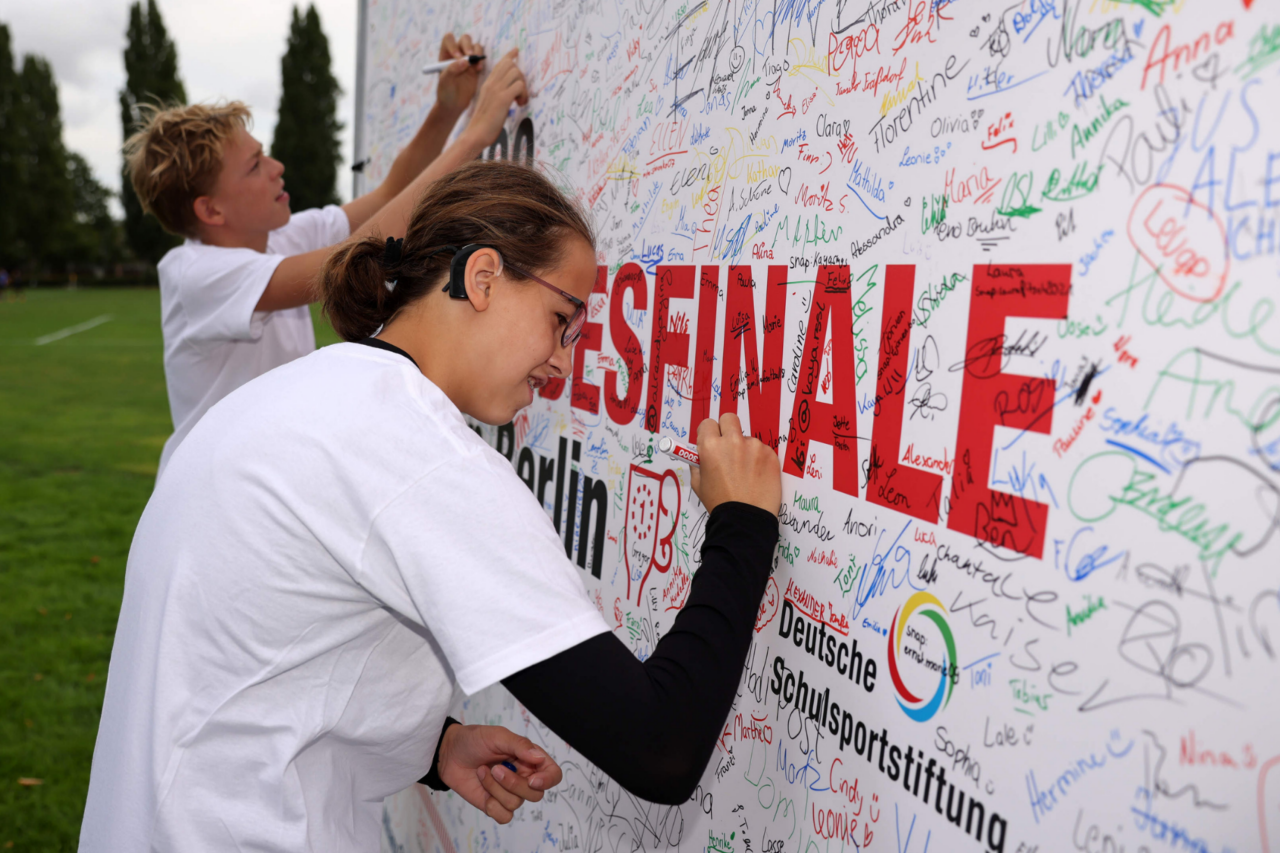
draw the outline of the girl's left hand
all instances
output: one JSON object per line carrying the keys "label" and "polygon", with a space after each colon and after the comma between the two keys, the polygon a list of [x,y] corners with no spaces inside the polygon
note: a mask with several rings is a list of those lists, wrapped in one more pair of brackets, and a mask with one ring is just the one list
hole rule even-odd
{"label": "girl's left hand", "polygon": [[[530,740],[500,726],[467,726],[459,724],[449,726],[441,742],[437,769],[442,781],[465,800],[501,824],[506,824],[512,819],[514,811],[526,801],[540,802],[544,791],[560,783],[563,774],[557,763],[544,751]],[[503,766],[504,761],[516,766],[515,772]]]}
{"label": "girl's left hand", "polygon": [[458,59],[440,74],[437,89],[437,103],[456,118],[467,108],[476,93],[480,73],[485,63],[481,61],[473,66],[466,58],[473,55],[484,55],[484,47],[473,42],[470,36],[465,34],[459,40],[451,33],[447,33],[442,40],[439,55],[439,60]]}

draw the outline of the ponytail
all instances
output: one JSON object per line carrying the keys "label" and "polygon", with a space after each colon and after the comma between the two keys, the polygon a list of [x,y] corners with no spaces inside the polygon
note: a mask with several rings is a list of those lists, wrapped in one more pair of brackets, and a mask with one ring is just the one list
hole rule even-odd
{"label": "ponytail", "polygon": [[324,312],[339,336],[347,341],[358,341],[371,336],[388,321],[405,301],[405,292],[394,285],[388,288],[388,282],[395,282],[401,258],[390,257],[385,245],[375,233],[343,244],[327,259],[321,274],[321,288]]}
{"label": "ponytail", "polygon": [[[576,235],[594,247],[594,235],[581,210],[538,172],[521,165],[496,161],[475,161],[439,179],[429,186],[412,214],[402,245],[396,240],[395,251],[388,249],[388,241],[374,235],[346,242],[327,259],[320,278],[324,312],[337,333],[346,341],[356,341],[371,336],[400,310],[445,283],[453,253],[439,251],[442,247],[478,244],[494,248],[513,266],[536,273],[553,268],[562,258],[567,240]],[[523,277],[508,265],[505,275],[518,281]]]}

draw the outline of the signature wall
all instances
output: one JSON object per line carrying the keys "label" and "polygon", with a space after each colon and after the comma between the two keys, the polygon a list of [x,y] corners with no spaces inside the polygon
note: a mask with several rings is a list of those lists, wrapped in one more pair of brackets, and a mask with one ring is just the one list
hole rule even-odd
{"label": "signature wall", "polygon": [[360,124],[365,189],[379,181],[432,106],[435,80],[420,73],[446,31],[472,33],[493,56],[519,46],[532,97],[485,156],[533,162],[589,209],[598,232],[598,280],[571,373],[504,428],[478,427],[541,500],[614,634],[644,659],[670,627],[697,571],[706,515],[688,485],[688,469],[656,450],[660,434],[689,442],[701,418],[733,411],[783,459],[782,537],[735,705],[694,799],[676,808],[636,801],[497,688],[459,702],[465,721],[503,724],[542,743],[564,767],[565,783],[501,828],[454,797],[410,790],[386,803],[384,849],[441,853],[844,853],[848,851],[1280,851],[1280,740],[1274,722],[1280,690],[1280,438],[1280,14],[1264,0],[815,1],[444,2],[365,0]]}

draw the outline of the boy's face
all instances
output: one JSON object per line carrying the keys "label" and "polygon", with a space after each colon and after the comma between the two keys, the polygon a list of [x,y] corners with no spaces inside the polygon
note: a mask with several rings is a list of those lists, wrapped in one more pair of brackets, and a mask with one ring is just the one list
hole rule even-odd
{"label": "boy's face", "polygon": [[284,165],[266,154],[261,144],[241,126],[224,147],[221,171],[209,198],[212,207],[221,214],[222,224],[235,232],[246,233],[265,233],[286,225],[290,218],[289,195],[284,189]]}

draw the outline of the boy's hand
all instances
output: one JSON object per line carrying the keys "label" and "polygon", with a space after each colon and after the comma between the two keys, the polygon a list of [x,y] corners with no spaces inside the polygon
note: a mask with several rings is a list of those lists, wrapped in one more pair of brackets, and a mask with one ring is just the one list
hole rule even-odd
{"label": "boy's hand", "polygon": [[700,466],[691,466],[691,486],[709,512],[721,503],[735,501],[757,506],[776,515],[781,501],[781,468],[777,454],[756,438],[743,435],[740,420],[736,414],[729,413],[722,416],[719,422],[708,417],[699,425],[697,435],[697,450],[700,457]]}
{"label": "boy's hand", "polygon": [[[544,791],[560,783],[563,775],[557,763],[533,742],[500,726],[459,725],[450,725],[440,744],[438,770],[441,780],[468,802],[501,824],[507,824],[524,801],[541,801]],[[515,772],[503,766],[504,761],[516,766]]]}
{"label": "boy's hand", "polygon": [[473,42],[469,35],[465,34],[457,40],[453,33],[447,33],[442,40],[439,55],[440,60],[456,59],[453,64],[440,73],[437,88],[437,104],[455,119],[464,111],[474,97],[478,84],[480,71],[484,65],[483,61],[473,65],[466,58],[473,55],[484,55],[484,47]]}
{"label": "boy's hand", "polygon": [[518,49],[512,48],[493,68],[480,90],[467,131],[483,148],[493,144],[502,128],[513,100],[522,106],[528,103],[527,85],[523,74],[516,64]]}

